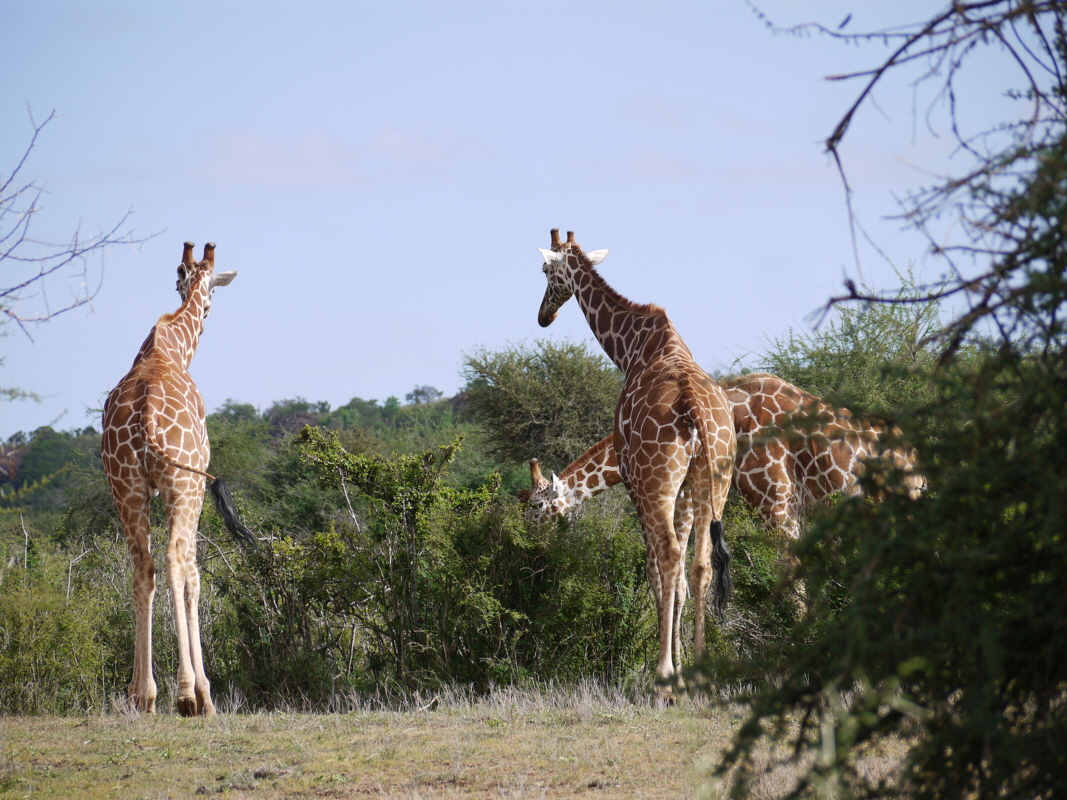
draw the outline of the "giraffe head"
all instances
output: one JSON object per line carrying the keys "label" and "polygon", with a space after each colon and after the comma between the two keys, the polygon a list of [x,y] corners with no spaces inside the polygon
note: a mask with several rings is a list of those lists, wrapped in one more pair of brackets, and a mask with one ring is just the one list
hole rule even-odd
{"label": "giraffe head", "polygon": [[176,287],[181,296],[183,303],[187,301],[195,284],[206,279],[206,294],[203,305],[203,320],[207,317],[210,309],[212,293],[215,287],[228,285],[236,275],[236,271],[229,271],[217,274],[213,273],[215,244],[210,242],[204,245],[203,260],[195,263],[193,255],[194,243],[185,241],[182,260],[178,267]]}
{"label": "giraffe head", "polygon": [[544,525],[565,514],[570,505],[567,500],[566,486],[554,473],[551,481],[545,479],[540,469],[539,460],[535,458],[530,460],[530,467],[532,488],[519,493],[520,500],[526,504],[527,508],[525,516],[528,521],[538,525]]}
{"label": "giraffe head", "polygon": [[588,269],[602,262],[608,253],[607,248],[586,254],[574,240],[574,232],[568,232],[567,242],[561,243],[558,229],[551,229],[551,250],[537,248],[544,258],[543,270],[549,282],[538,313],[538,322],[543,327],[549,326],[555,319],[559,309],[574,293],[576,273],[584,268]]}

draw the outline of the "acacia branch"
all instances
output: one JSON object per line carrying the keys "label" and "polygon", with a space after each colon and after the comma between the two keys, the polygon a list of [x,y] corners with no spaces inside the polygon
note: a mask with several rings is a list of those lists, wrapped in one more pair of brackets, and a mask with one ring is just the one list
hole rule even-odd
{"label": "acacia branch", "polygon": [[[44,129],[56,116],[54,111],[39,125],[29,111],[33,134],[16,166],[6,178],[0,179],[0,309],[0,336],[5,324],[14,324],[32,341],[32,336],[28,326],[41,323],[91,302],[99,290],[102,280],[102,269],[94,287],[91,282],[88,260],[91,256],[103,256],[108,248],[117,245],[140,245],[151,237],[136,238],[131,230],[125,230],[132,212],[128,212],[111,228],[89,237],[84,236],[79,225],[66,244],[35,239],[31,235],[32,224],[41,207],[39,201],[45,190],[35,182],[17,182]],[[48,289],[49,282],[63,276],[78,282],[68,298],[54,305],[49,298]],[[24,305],[32,300],[34,304],[32,310],[25,310]]]}

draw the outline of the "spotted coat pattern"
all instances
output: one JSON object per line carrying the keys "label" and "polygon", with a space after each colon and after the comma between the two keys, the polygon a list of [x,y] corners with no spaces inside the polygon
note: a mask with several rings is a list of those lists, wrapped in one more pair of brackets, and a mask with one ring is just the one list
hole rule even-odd
{"label": "spotted coat pattern", "polygon": [[149,509],[152,496],[161,496],[166,512],[168,532],[165,571],[174,607],[179,649],[177,710],[184,716],[215,714],[203,665],[198,614],[200,579],[196,559],[196,539],[210,454],[202,397],[187,370],[196,350],[215,286],[228,284],[236,272],[214,274],[214,244],[206,244],[202,261],[193,260],[193,244],[187,241],[178,271],[178,289],[184,302],[176,312],[162,316],[144,341],[129,372],[107,396],[103,414],[102,458],[104,470],[115,500],[133,564],[133,594],[135,614],[135,646],[134,675],[127,692],[131,708],[153,714],[158,690],[152,672],[152,609],[156,578],[150,547]]}
{"label": "spotted coat pattern", "polygon": [[659,627],[659,653],[656,674],[662,693],[670,694],[669,684],[678,679],[681,663],[680,620],[687,589],[683,564],[690,531],[694,528],[696,552],[689,580],[696,599],[694,656],[703,654],[705,638],[704,600],[711,582],[712,557],[720,569],[715,595],[724,604],[728,558],[720,520],[730,484],[736,446],[732,413],[722,390],[699,366],[661,307],[633,303],[613,290],[595,269],[607,251],[585,254],[570,232],[565,243],[554,228],[550,250],[541,250],[548,284],[537,317],[543,327],[552,323],[563,303],[573,295],[605,352],[624,374],[624,387],[616,409],[611,445],[620,474],[641,521],[646,545],[646,571],[656,602]]}
{"label": "spotted coat pattern", "polygon": [[[914,499],[925,485],[917,470],[914,450],[900,446],[889,448],[881,446],[888,428],[880,421],[869,418],[861,420],[845,409],[835,407],[771,374],[755,373],[728,379],[721,384],[732,407],[738,446],[732,483],[746,503],[758,513],[765,527],[795,539],[800,535],[800,523],[804,509],[823,502],[839,491],[848,494],[858,492],[857,478],[870,458],[882,458],[903,472],[906,491]],[[528,519],[542,524],[579,506],[585,500],[622,481],[608,435],[549,481],[542,475],[537,458],[530,461],[532,490],[523,493]]]}

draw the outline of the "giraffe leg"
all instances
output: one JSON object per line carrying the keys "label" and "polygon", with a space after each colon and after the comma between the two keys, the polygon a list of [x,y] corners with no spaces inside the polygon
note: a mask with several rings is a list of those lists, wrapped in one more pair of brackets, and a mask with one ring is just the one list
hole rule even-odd
{"label": "giraffe leg", "polygon": [[[766,484],[762,489],[762,498],[759,513],[762,522],[769,531],[776,532],[787,541],[796,541],[801,535],[800,521],[803,510],[803,502],[799,495],[801,491],[793,479],[796,469],[796,460],[792,453],[779,448],[767,448],[770,459],[765,469]],[[794,583],[793,601],[799,614],[803,616],[806,610],[806,589],[802,581]],[[794,573],[797,567],[797,559],[788,551],[780,563],[783,570]]]}
{"label": "giraffe leg", "polygon": [[695,516],[696,533],[694,543],[694,554],[690,572],[690,582],[694,598],[694,660],[699,661],[705,655],[706,639],[706,600],[712,574],[711,565],[710,526],[711,522],[710,505],[705,502],[697,505]]}
{"label": "giraffe leg", "polygon": [[656,602],[659,636],[659,654],[656,671],[656,679],[661,697],[670,698],[675,675],[674,654],[675,621],[680,591],[679,585],[684,579],[682,572],[684,556],[673,528],[674,507],[674,496],[645,497],[631,490],[631,498],[637,508],[644,532],[646,544],[646,573]]}
{"label": "giraffe leg", "polygon": [[706,600],[713,576],[713,569],[718,572],[716,583],[715,608],[721,620],[727,594],[732,590],[728,567],[730,556],[725,540],[722,519],[727,494],[731,484],[732,459],[720,454],[716,459],[711,472],[704,458],[695,459],[689,480],[694,484],[694,524],[696,532],[695,551],[691,571],[691,579],[695,610],[694,637],[694,657],[699,660],[704,657],[706,649]]}
{"label": "giraffe leg", "polygon": [[678,584],[675,596],[674,627],[672,636],[674,665],[677,673],[681,673],[682,661],[680,627],[684,605],[688,595],[689,586],[685,578],[684,560],[694,519],[692,495],[687,487],[683,487],[676,500],[674,514],[674,528],[682,559],[678,571]]}
{"label": "giraffe leg", "polygon": [[145,713],[154,713],[157,694],[157,688],[152,669],[152,609],[156,582],[155,567],[150,548],[149,496],[146,488],[127,492],[124,487],[121,493],[115,491],[115,496],[125,498],[118,506],[132,565],[132,585],[135,625],[135,644],[133,677],[128,687],[128,700],[130,708]]}
{"label": "giraffe leg", "polygon": [[168,493],[167,503],[170,534],[166,558],[167,579],[174,607],[179,659],[177,678],[177,709],[182,716],[194,716],[201,713],[210,715],[215,712],[202,662],[198,614],[199,576],[195,561],[195,540],[203,497],[203,478],[199,476],[188,476],[174,483],[184,488]]}
{"label": "giraffe leg", "polygon": [[187,559],[187,576],[185,601],[188,624],[188,632],[191,662],[194,673],[194,692],[196,699],[196,715],[213,716],[217,713],[210,694],[210,685],[203,664],[198,608],[200,589],[200,577],[196,557],[196,533],[190,541]]}

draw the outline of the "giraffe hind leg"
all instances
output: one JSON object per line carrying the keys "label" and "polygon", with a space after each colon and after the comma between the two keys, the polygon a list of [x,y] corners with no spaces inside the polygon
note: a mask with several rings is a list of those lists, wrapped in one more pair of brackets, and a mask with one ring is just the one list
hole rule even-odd
{"label": "giraffe hind leg", "polygon": [[[155,566],[150,549],[149,499],[146,492],[141,493],[131,492],[134,496],[119,504],[120,517],[132,563],[132,584],[135,630],[134,663],[133,676],[128,688],[128,701],[130,709],[144,713],[154,714],[157,694],[157,687],[152,670],[152,612],[156,583]],[[125,492],[115,492],[116,499],[125,496]]]}
{"label": "giraffe hind leg", "polygon": [[169,537],[166,559],[166,572],[174,609],[179,659],[177,678],[177,708],[181,716],[212,715],[215,711],[202,661],[198,613],[199,573],[195,563],[197,527],[204,495],[203,477],[198,476],[186,476],[184,481],[172,486],[165,499],[168,515]]}

